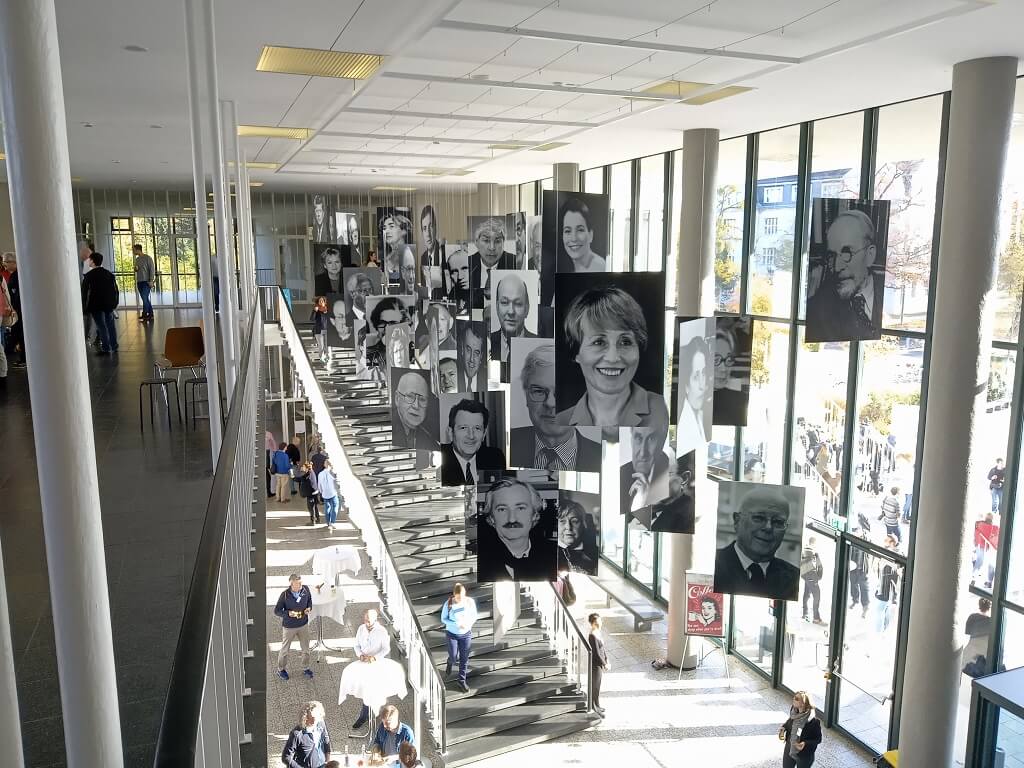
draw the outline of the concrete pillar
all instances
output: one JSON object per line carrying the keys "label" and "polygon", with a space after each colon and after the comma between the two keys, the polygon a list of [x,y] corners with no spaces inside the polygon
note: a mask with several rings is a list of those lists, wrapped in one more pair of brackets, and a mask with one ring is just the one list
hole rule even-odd
{"label": "concrete pillar", "polygon": [[68,766],[123,765],[122,747],[90,393],[81,312],[52,311],[54,307],[79,307],[81,296],[77,270],[69,268],[77,251],[59,48],[53,0],[0,0],[0,79],[4,134],[22,304],[36,455],[47,459],[37,465]]}
{"label": "concrete pillar", "polygon": [[0,743],[8,745],[4,750],[11,762],[11,768],[24,768],[24,763],[14,661],[14,650],[10,628],[9,612],[2,560],[2,553],[0,553]]}
{"label": "concrete pillar", "polygon": [[[715,200],[720,132],[716,129],[691,129],[683,133],[682,200],[672,202],[681,208],[677,272],[677,315],[682,316],[711,316],[715,310],[714,265]],[[715,484],[706,479],[707,463],[707,450],[696,450],[696,467],[697,530],[695,535],[673,534],[669,602],[667,659],[674,666],[690,669],[697,665],[696,641],[691,642],[684,633],[686,611],[685,572],[699,566],[710,573],[713,563],[710,556],[703,562],[694,563],[694,538],[699,536],[703,544],[710,530],[709,552],[713,552],[713,532],[715,524]]]}
{"label": "concrete pillar", "polygon": [[[228,194],[227,205],[229,213],[234,209],[234,217],[238,227],[237,248],[232,249],[233,261],[238,271],[238,309],[237,322],[244,315],[248,306],[247,296],[245,292],[244,261],[243,195],[240,180],[242,170],[238,162],[239,147],[235,103],[229,100],[221,100],[221,123],[223,134],[225,165],[224,176],[225,184],[229,194],[233,182],[235,190],[234,204]],[[240,331],[236,345],[239,356],[241,355],[242,336]],[[236,284],[232,281],[233,291]],[[234,174],[230,170],[233,166]]]}
{"label": "concrete pillar", "polygon": [[556,163],[552,165],[553,189],[559,191],[576,192],[580,192],[579,181],[579,165],[576,163]]}
{"label": "concrete pillar", "polygon": [[222,440],[223,427],[220,392],[219,357],[216,316],[214,310],[212,267],[210,259],[208,218],[205,214],[206,185],[203,135],[199,103],[201,96],[199,65],[199,48],[195,23],[196,17],[196,0],[184,0],[185,13],[186,55],[190,126],[193,160],[194,193],[196,202],[196,240],[197,258],[200,274],[208,398],[208,405],[212,467],[216,468]]}
{"label": "concrete pillar", "polygon": [[990,445],[971,452],[981,434],[991,351],[995,273],[998,255],[1000,202],[1012,118],[1017,60],[1009,56],[959,62],[954,65],[938,261],[926,424],[921,462],[921,489],[915,541],[909,627],[899,741],[901,768],[935,768],[953,765],[964,621],[973,598],[969,593],[974,525],[964,512],[975,508],[976,491],[987,505],[985,473],[991,460]]}

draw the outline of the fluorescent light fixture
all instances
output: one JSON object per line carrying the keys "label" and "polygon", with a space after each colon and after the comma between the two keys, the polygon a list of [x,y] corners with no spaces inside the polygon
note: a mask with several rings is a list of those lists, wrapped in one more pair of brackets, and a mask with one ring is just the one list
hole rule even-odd
{"label": "fluorescent light fixture", "polygon": [[[251,161],[245,163],[246,168],[260,170],[276,170],[280,167],[278,163],[268,162],[257,162]],[[231,167],[235,166],[234,161],[229,161],[228,165]]]}
{"label": "fluorescent light fixture", "polygon": [[306,140],[314,133],[310,128],[290,127],[268,126],[250,125],[238,125],[238,136],[246,137],[282,138],[287,139]]}
{"label": "fluorescent light fixture", "polygon": [[257,71],[362,80],[368,78],[378,70],[385,58],[379,54],[362,53],[328,50],[264,45],[257,67]]}
{"label": "fluorescent light fixture", "polygon": [[448,174],[448,169],[440,168],[426,168],[419,171],[417,175],[440,177]]}
{"label": "fluorescent light fixture", "polygon": [[683,98],[687,95],[701,89],[708,88],[712,84],[689,81],[669,80],[646,88],[638,92],[638,98],[642,98],[642,94],[649,94],[653,96]]}
{"label": "fluorescent light fixture", "polygon": [[262,181],[250,181],[248,186],[255,188],[264,186],[264,182]]}
{"label": "fluorescent light fixture", "polygon": [[560,148],[568,145],[568,142],[561,142],[555,141],[544,144],[537,146],[532,147],[530,151],[548,151]]}
{"label": "fluorescent light fixture", "polygon": [[751,91],[754,88],[739,86],[728,86],[723,88],[687,99],[684,99],[683,103],[698,106],[717,101],[737,95]]}
{"label": "fluorescent light fixture", "polygon": [[526,148],[534,146],[536,142],[530,142],[509,140],[511,141],[506,141],[489,144],[487,148],[493,150],[514,150]]}
{"label": "fluorescent light fixture", "polygon": [[6,159],[6,155],[2,152],[0,152],[0,161],[5,161]]}
{"label": "fluorescent light fixture", "polygon": [[453,176],[465,176],[470,175],[475,172],[470,169],[457,169],[450,171],[448,175]]}
{"label": "fluorescent light fixture", "polygon": [[372,191],[406,191],[410,192],[416,190],[416,187],[396,186],[378,186],[372,188]]}

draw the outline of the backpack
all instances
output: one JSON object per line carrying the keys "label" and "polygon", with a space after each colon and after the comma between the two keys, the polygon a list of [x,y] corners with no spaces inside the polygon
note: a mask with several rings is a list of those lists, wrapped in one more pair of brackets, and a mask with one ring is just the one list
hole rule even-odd
{"label": "backpack", "polygon": [[314,495],[311,481],[307,472],[297,478],[298,483],[299,495],[303,498],[308,498]]}

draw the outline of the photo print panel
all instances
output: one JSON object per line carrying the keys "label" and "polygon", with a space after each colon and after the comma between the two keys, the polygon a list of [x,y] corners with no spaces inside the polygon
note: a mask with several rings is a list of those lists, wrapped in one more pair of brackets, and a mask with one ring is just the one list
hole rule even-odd
{"label": "photo print panel", "polygon": [[488,339],[487,326],[484,322],[456,319],[456,347],[458,363],[458,392],[485,392],[487,388],[487,343]]}
{"label": "photo print panel", "polygon": [[669,417],[664,396],[664,337],[665,313],[662,305],[665,280],[663,273],[646,273],[560,274],[556,276],[556,320],[555,329],[558,421],[564,425],[609,427],[638,426],[655,427],[667,432]]}
{"label": "photo print panel", "polygon": [[510,581],[555,581],[558,566],[557,513],[559,496],[558,483],[549,473],[532,470],[521,470],[495,475],[493,481],[477,485],[477,578],[479,582]]}
{"label": "photo print panel", "polygon": [[389,328],[396,325],[405,325],[411,333],[415,316],[414,307],[416,299],[412,296],[392,296],[372,296],[367,299],[367,332],[365,342],[367,367],[372,371],[378,371],[382,381],[387,367],[387,356],[386,343]]}
{"label": "photo print panel", "polygon": [[542,216],[537,215],[526,217],[527,236],[526,268],[541,274],[543,265],[542,235],[543,229]]}
{"label": "photo print panel", "polygon": [[310,232],[311,239],[315,243],[337,243],[337,235],[335,226],[334,209],[333,201],[330,195],[318,193],[312,195],[311,201],[310,218],[311,223]]}
{"label": "photo print panel", "polygon": [[439,233],[437,206],[432,202],[424,205],[420,208],[416,224],[416,234],[414,238],[420,247],[418,253],[421,266],[428,269],[432,267],[440,268],[444,258],[444,243]]}
{"label": "photo print panel", "polygon": [[679,318],[676,331],[676,359],[672,398],[676,419],[677,455],[682,455],[704,447],[711,436],[713,409],[713,363],[711,348],[715,334],[715,318],[698,318],[689,320]]}
{"label": "photo print panel", "polygon": [[391,368],[390,377],[392,431],[392,445],[399,447],[427,451],[436,451],[440,449],[439,441],[438,400],[431,392],[429,371],[397,367]]}
{"label": "photo print panel", "polygon": [[366,355],[366,341],[368,324],[366,320],[355,320],[353,334],[350,339],[351,345],[355,352],[355,369],[357,378],[363,380],[370,378],[369,370],[367,366]]}
{"label": "photo print panel", "polygon": [[714,369],[713,419],[712,425],[746,426],[750,388],[753,322],[749,316],[726,316],[714,318],[716,326],[712,352]]}
{"label": "photo print panel", "polygon": [[523,212],[518,212],[508,215],[511,219],[511,231],[514,232],[515,242],[515,252],[517,261],[516,268],[520,270],[528,269],[529,232],[527,222],[527,215]]}
{"label": "photo print panel", "polygon": [[473,308],[481,309],[489,303],[494,279],[490,272],[494,270],[515,270],[517,266],[515,253],[507,249],[515,249],[514,233],[510,233],[507,229],[512,220],[504,216],[471,216],[467,218],[467,226],[470,239],[470,251],[480,257],[475,263],[471,259],[471,273],[470,278]]}
{"label": "photo print panel", "polygon": [[805,490],[801,487],[725,481],[718,483],[718,510],[714,592],[796,601],[798,597],[800,574],[801,540],[803,525]]}
{"label": "photo print panel", "polygon": [[388,282],[398,283],[400,279],[400,267],[399,258],[404,251],[404,246],[411,246],[414,241],[414,231],[409,208],[405,207],[377,207],[376,211],[378,231],[378,250],[382,268],[387,276]]}
{"label": "photo print panel", "polygon": [[500,381],[509,383],[510,342],[517,338],[537,338],[537,304],[539,284],[539,275],[525,270],[508,271],[495,269],[492,274],[495,281],[493,299],[490,306],[490,360],[500,363]]}
{"label": "photo print panel", "polygon": [[367,299],[372,296],[379,296],[383,294],[382,277],[380,270],[374,267],[367,268],[355,267],[351,267],[343,269],[345,310],[348,325],[352,326],[353,321],[357,319],[366,319]]}
{"label": "photo print panel", "polygon": [[667,444],[668,431],[667,427],[641,427],[623,428],[619,430],[620,496],[620,514],[628,514],[628,519],[635,519],[650,531],[652,520],[652,505],[667,498],[670,492],[670,468],[674,467],[675,458]]}
{"label": "photo print panel", "polygon": [[685,576],[686,611],[685,635],[707,637],[725,637],[725,595],[714,591],[712,575],[687,572]]}
{"label": "photo print panel", "polygon": [[648,527],[651,532],[693,534],[695,530],[695,471],[696,451],[692,451],[669,462],[668,496],[660,501],[656,502],[651,506]]}
{"label": "photo print panel", "polygon": [[823,342],[879,339],[881,335],[890,205],[888,200],[855,200],[816,197],[812,202],[812,217],[809,253],[805,342]]}
{"label": "photo print panel", "polygon": [[[338,244],[350,246],[357,250],[361,244],[361,234],[360,229],[359,214],[355,212],[337,212],[335,218]],[[361,265],[357,262],[356,266]]]}
{"label": "photo print panel", "polygon": [[542,301],[548,297],[543,285],[553,285],[553,274],[558,273],[590,273],[607,271],[607,260],[609,252],[609,196],[602,194],[545,190],[542,199],[543,229],[541,266],[542,278]]}
{"label": "photo print panel", "polygon": [[438,351],[454,351],[456,347],[456,335],[454,305],[441,302],[431,302],[426,314],[429,331],[437,345]]}
{"label": "photo print panel", "polygon": [[[396,368],[410,368],[412,341],[411,331],[408,325],[400,324],[389,326],[386,331],[385,342],[387,358],[387,363],[389,371]],[[429,371],[429,367],[418,366]],[[387,380],[392,381],[389,374]]]}
{"label": "photo print panel", "polygon": [[488,472],[503,471],[507,468],[504,447],[507,431],[503,392],[469,393],[462,392],[453,394],[442,394],[439,398],[439,429],[441,440],[441,484],[445,486],[467,486],[477,484]]}
{"label": "photo print panel", "polygon": [[338,293],[330,293],[325,296],[328,309],[326,332],[326,342],[328,347],[335,348],[352,348],[352,332],[351,323],[347,317],[345,295]]}
{"label": "photo print panel", "polygon": [[421,277],[419,267],[419,259],[413,244],[397,246],[395,252],[395,261],[398,267],[398,281],[389,278],[388,293],[399,295],[412,295],[418,298],[426,298],[426,292],[421,283]]}
{"label": "photo print panel", "polygon": [[446,350],[440,352],[438,367],[439,392],[442,394],[454,394],[458,392],[458,362],[456,354],[454,350]]}
{"label": "photo print panel", "polygon": [[447,303],[453,306],[456,316],[467,318],[471,307],[471,248],[467,243],[463,242],[446,243],[444,251],[445,257],[441,270],[441,277],[442,285],[441,298]]}
{"label": "photo print panel", "polygon": [[329,293],[342,293],[344,288],[343,268],[352,266],[348,246],[342,246],[332,243],[313,243],[313,250],[315,270],[314,279],[314,295],[325,295]]}
{"label": "photo print panel", "polygon": [[561,489],[558,495],[557,521],[558,569],[590,575],[597,575],[598,563],[600,555],[600,494]]}

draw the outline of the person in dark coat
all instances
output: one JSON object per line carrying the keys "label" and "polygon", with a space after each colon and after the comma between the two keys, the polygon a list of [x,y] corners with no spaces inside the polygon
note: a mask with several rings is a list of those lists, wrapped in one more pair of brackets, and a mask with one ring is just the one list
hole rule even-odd
{"label": "person in dark coat", "polygon": [[330,737],[324,721],[324,707],[319,701],[309,701],[302,709],[299,723],[290,733],[280,759],[289,768],[322,768],[330,761],[331,749]]}
{"label": "person in dark coat", "polygon": [[504,580],[529,581],[552,581],[556,579],[558,552],[557,545],[546,537],[541,517],[546,505],[534,486],[517,479],[505,478],[493,483],[488,490],[484,512],[478,526],[478,582]]}
{"label": "person in dark coat", "polygon": [[104,355],[118,351],[117,333],[113,314],[119,304],[119,293],[115,277],[111,272],[102,266],[104,258],[103,254],[95,252],[90,257],[93,267],[84,276],[81,284],[83,311],[91,316],[96,326],[100,342],[99,354]]}
{"label": "person in dark coat", "polygon": [[809,768],[814,762],[814,754],[822,739],[821,725],[815,714],[809,695],[805,692],[800,691],[794,694],[789,717],[779,731],[779,740],[785,742],[783,757],[783,768]]}
{"label": "person in dark coat", "polygon": [[588,643],[591,649],[592,687],[594,708],[602,718],[605,714],[605,710],[600,704],[600,691],[604,672],[610,670],[610,665],[600,632],[602,624],[601,616],[597,613],[591,613],[588,617],[590,632],[588,636]]}

